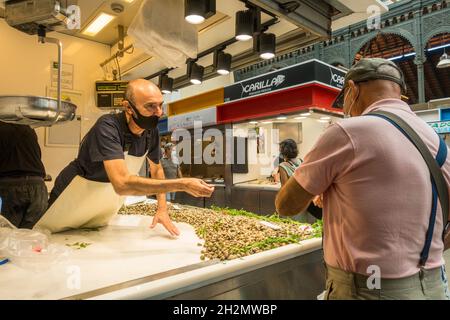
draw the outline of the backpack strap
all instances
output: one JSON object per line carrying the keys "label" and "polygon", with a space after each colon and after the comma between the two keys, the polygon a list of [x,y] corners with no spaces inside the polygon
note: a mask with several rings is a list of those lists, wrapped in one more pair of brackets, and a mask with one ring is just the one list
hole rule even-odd
{"label": "backpack strap", "polygon": [[442,138],[438,135],[440,141],[439,148],[436,158],[434,158],[426,145],[417,133],[400,117],[392,113],[384,111],[378,111],[367,114],[367,116],[373,116],[381,118],[391,123],[412,142],[421,154],[427,165],[430,171],[432,186],[432,205],[428,229],[426,235],[426,240],[423,249],[421,253],[419,265],[423,267],[427,261],[435,225],[438,198],[441,204],[443,218],[444,230],[442,237],[443,241],[448,225],[449,196],[447,184],[441,170],[442,165],[445,163],[447,156],[447,147]]}

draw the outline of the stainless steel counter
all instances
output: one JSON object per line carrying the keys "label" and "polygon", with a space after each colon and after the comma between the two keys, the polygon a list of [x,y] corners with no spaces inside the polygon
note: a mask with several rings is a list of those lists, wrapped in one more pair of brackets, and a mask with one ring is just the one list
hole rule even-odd
{"label": "stainless steel counter", "polygon": [[323,291],[325,283],[325,274],[322,260],[321,239],[311,239],[298,244],[293,244],[243,258],[221,263],[215,263],[179,273],[174,270],[174,274],[160,279],[141,279],[132,284],[113,287],[109,288],[109,292],[97,295],[100,291],[85,294],[80,298],[97,299],[244,299],[314,299]]}
{"label": "stainless steel counter", "polygon": [[280,190],[281,186],[281,184],[261,184],[249,182],[245,182],[247,183],[242,183],[234,184],[233,187],[236,188],[256,189],[261,190],[271,190],[276,191]]}
{"label": "stainless steel counter", "polygon": [[38,271],[23,269],[10,262],[0,267],[0,299],[314,299],[324,288],[324,272],[322,262],[321,239],[312,239],[226,262],[200,260],[201,248],[197,245],[200,241],[191,226],[184,224],[177,224],[182,234],[179,238],[169,237],[163,227],[158,225],[156,229],[148,229],[149,217],[142,217],[145,221],[139,222],[139,226],[131,227],[140,216],[131,216],[123,228],[115,227],[93,232],[78,230],[52,235],[51,242],[63,245],[76,242],[91,243],[83,250],[72,250],[70,259],[64,263]]}

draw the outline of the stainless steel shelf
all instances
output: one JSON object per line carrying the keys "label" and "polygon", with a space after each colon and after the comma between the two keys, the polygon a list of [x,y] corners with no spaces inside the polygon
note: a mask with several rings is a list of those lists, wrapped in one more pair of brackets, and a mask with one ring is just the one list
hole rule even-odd
{"label": "stainless steel shelf", "polygon": [[[11,123],[27,125],[34,127],[48,126],[73,120],[76,112],[76,105],[70,102],[65,101],[61,101],[61,109],[58,115],[58,103],[57,99],[34,96],[0,96],[0,121]],[[57,118],[55,122],[55,117]]]}

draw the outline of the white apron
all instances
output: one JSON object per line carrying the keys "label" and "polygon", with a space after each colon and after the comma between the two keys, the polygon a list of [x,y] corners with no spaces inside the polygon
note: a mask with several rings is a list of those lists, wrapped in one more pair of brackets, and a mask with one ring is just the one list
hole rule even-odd
{"label": "white apron", "polygon": [[[118,195],[110,182],[106,183],[88,180],[80,176],[76,176],[36,224],[33,229],[49,230],[52,233],[60,232],[72,229],[101,227],[107,225],[113,216],[115,216],[123,204],[125,197]],[[131,175],[137,175],[145,160],[146,154],[141,157],[130,156],[126,151],[125,156],[125,160],[128,170]]]}

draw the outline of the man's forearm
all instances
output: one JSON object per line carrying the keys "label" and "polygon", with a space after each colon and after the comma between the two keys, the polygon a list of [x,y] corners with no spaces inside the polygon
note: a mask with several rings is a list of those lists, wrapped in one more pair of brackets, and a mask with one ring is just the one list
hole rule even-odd
{"label": "man's forearm", "polygon": [[308,206],[314,195],[309,194],[306,190],[301,187],[292,176],[281,189],[277,195],[275,200],[276,208],[277,212],[281,215],[286,216],[292,216],[304,211]]}
{"label": "man's forearm", "polygon": [[116,192],[122,195],[138,196],[158,194],[164,194],[167,192],[185,191],[185,186],[182,179],[165,180],[161,179],[145,178],[137,176],[129,176],[123,183],[123,184],[120,188],[116,188]]}
{"label": "man's forearm", "polygon": [[[165,180],[164,170],[163,169],[161,165],[157,165],[159,166],[156,166],[152,173],[152,177],[154,176],[156,179],[161,180]],[[163,209],[167,208],[166,193],[158,193],[157,196],[158,205],[158,209]]]}

